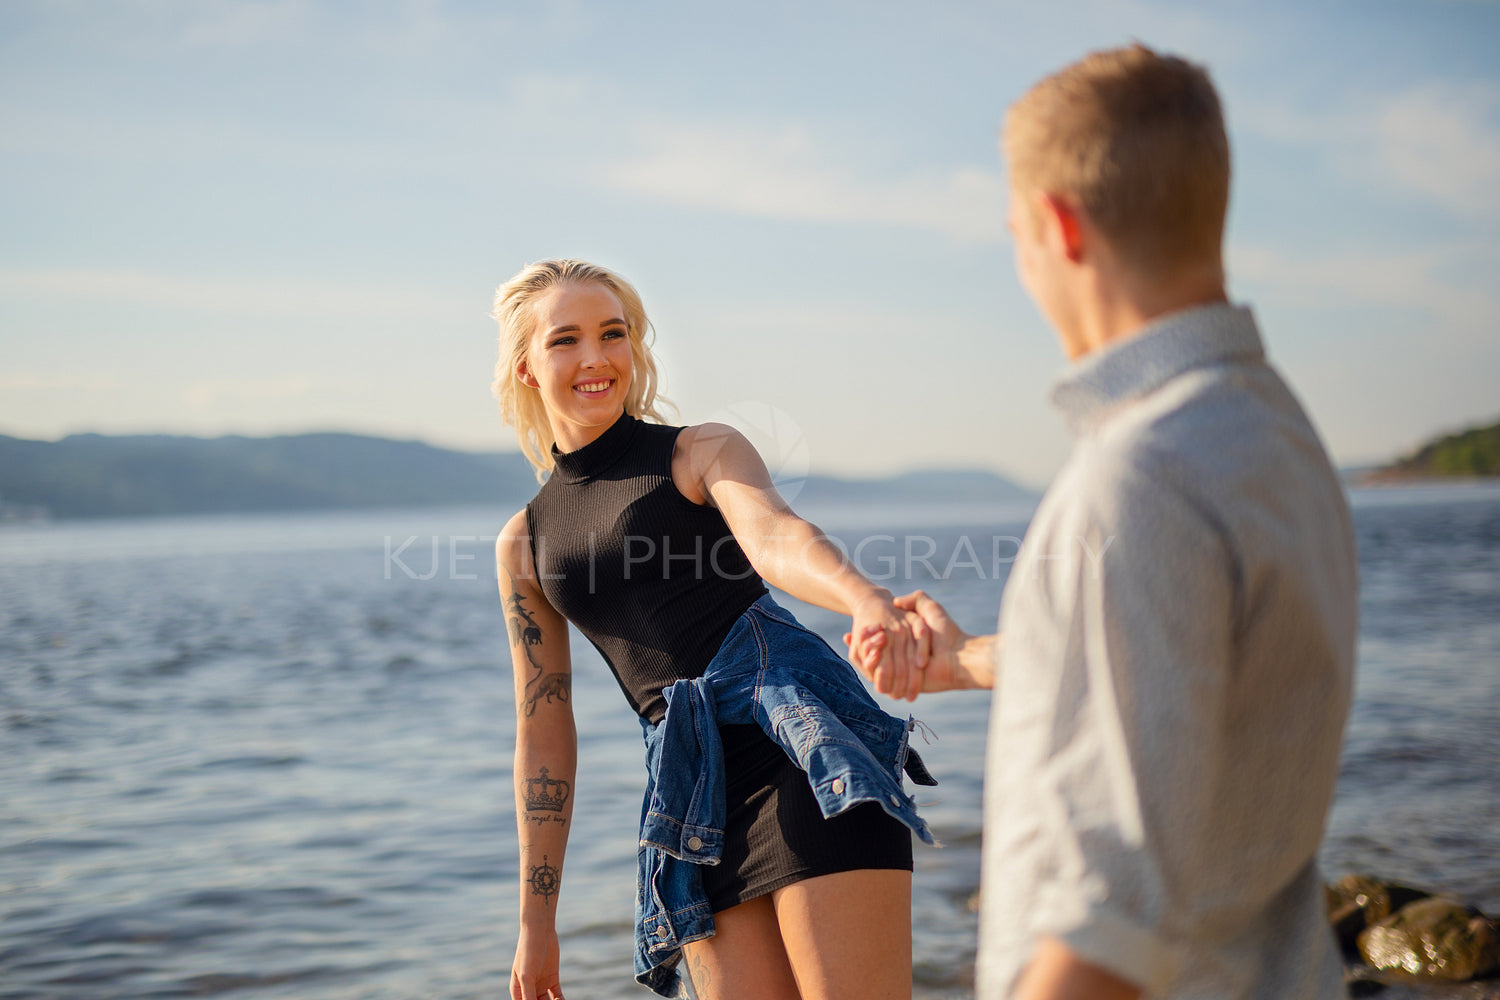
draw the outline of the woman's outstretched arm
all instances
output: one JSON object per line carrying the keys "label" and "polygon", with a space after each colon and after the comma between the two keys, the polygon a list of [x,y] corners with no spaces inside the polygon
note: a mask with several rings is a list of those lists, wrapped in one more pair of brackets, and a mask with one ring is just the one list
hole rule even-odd
{"label": "woman's outstretched arm", "polygon": [[511,975],[511,1000],[562,1000],[556,914],[573,807],[572,792],[576,778],[577,738],[571,702],[571,667],[566,620],[553,608],[542,593],[532,559],[532,548],[524,510],[512,518],[497,541],[497,568],[513,666],[517,717],[514,774],[520,869],[520,932]]}
{"label": "woman's outstretched arm", "polygon": [[716,505],[753,567],[768,582],[799,599],[852,617],[855,631],[877,625],[888,635],[883,655],[873,668],[862,667],[883,695],[913,699],[922,687],[921,670],[927,658],[926,624],[894,607],[891,592],[868,581],[837,546],[816,526],[798,516],[775,489],[765,465],[755,448],[735,428],[711,423],[685,428],[679,436],[673,460],[673,478],[679,490],[691,501]]}

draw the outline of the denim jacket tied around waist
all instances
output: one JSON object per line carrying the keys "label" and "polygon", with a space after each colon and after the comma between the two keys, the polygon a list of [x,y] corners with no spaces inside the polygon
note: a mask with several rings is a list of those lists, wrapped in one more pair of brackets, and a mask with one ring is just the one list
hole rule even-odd
{"label": "denim jacket tied around waist", "polygon": [[907,742],[916,721],[899,719],[881,710],[849,664],[768,595],[760,598],[738,619],[701,677],[677,681],[664,691],[668,709],[659,724],[643,721],[648,775],[640,832],[636,913],[635,978],[663,997],[686,996],[676,970],[684,944],[712,936],[715,923],[702,885],[700,865],[720,863],[725,823],[725,775],[719,725],[757,723],[806,774],[823,815],[831,818],[860,803],[876,802],[930,845],[936,842],[902,785],[903,770],[919,785],[937,784]]}

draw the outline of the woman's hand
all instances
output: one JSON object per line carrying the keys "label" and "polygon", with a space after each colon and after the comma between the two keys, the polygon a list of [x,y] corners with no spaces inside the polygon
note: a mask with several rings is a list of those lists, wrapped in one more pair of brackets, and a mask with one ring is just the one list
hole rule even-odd
{"label": "woman's hand", "polygon": [[[894,599],[894,605],[906,615],[914,634],[920,634],[927,647],[925,666],[913,675],[920,681],[920,691],[926,693],[956,690],[990,689],[994,682],[995,659],[1002,644],[998,635],[970,635],[959,628],[941,605],[921,590]],[[871,625],[863,629],[855,628],[844,636],[851,660],[863,673],[870,674],[889,640],[882,627]]]}
{"label": "woman's hand", "polygon": [[523,926],[518,942],[510,980],[510,1000],[564,1000],[560,982],[560,949],[555,929],[530,931]]}
{"label": "woman's hand", "polygon": [[855,603],[852,609],[852,634],[860,637],[861,641],[851,660],[872,682],[879,693],[897,699],[914,700],[924,685],[923,676],[930,652],[930,632],[924,619],[898,608],[888,590],[876,589]]}

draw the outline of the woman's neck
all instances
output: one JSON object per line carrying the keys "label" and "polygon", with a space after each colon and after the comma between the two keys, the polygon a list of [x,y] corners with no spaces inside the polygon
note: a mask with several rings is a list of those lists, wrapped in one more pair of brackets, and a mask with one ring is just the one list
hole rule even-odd
{"label": "woman's neck", "polygon": [[624,412],[623,407],[610,418],[600,424],[582,424],[560,421],[554,423],[555,442],[558,452],[568,453],[579,450],[594,442],[619,420]]}

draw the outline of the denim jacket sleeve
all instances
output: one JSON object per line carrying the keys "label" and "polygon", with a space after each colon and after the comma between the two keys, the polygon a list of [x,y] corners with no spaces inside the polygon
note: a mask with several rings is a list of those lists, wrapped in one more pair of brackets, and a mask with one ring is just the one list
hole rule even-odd
{"label": "denim jacket sleeve", "polygon": [[908,743],[914,721],[901,720],[881,710],[847,662],[766,595],[758,600],[735,624],[701,678],[678,681],[664,692],[669,707],[660,724],[644,724],[649,782],[643,804],[638,863],[636,979],[662,996],[683,996],[676,969],[684,944],[713,935],[713,921],[697,865],[718,863],[722,852],[725,820],[723,755],[719,725],[758,723],[806,775],[824,817],[831,817],[864,802],[875,802],[928,843],[936,842],[902,785],[903,770],[917,784],[937,784]]}

